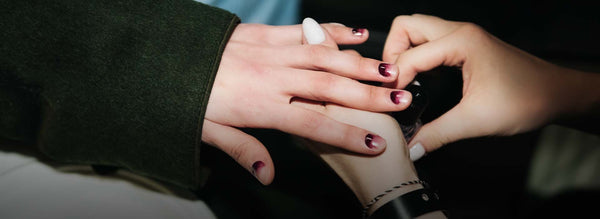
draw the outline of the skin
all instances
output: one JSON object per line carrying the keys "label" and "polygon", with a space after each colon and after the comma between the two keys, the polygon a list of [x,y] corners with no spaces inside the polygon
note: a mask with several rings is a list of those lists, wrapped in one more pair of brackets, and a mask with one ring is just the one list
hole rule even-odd
{"label": "skin", "polygon": [[459,104],[435,120],[423,126],[409,144],[411,148],[421,144],[428,153],[445,144],[462,139],[490,135],[511,135],[531,130],[559,119],[578,116],[593,116],[597,118],[600,107],[600,74],[579,71],[562,67],[543,60],[510,45],[493,36],[480,27],[471,23],[447,21],[436,17],[416,14],[411,16],[398,16],[394,21],[385,45],[383,57],[384,61],[396,63],[399,67],[398,81],[387,83],[388,87],[400,88],[406,86],[418,73],[430,70],[441,65],[458,67],[462,69],[463,83],[463,96]]}
{"label": "skin", "polygon": [[[401,128],[394,118],[384,113],[378,113],[354,109],[330,103],[322,103],[295,97],[290,104],[318,112],[328,116],[338,121],[366,129],[378,133],[387,140],[387,147],[383,153],[376,155],[365,155],[355,153],[325,144],[306,139],[299,138],[307,148],[318,156],[334,170],[353,192],[364,207],[376,196],[393,187],[406,182],[419,179],[413,164],[409,158],[405,140]],[[369,215],[388,202],[408,192],[423,188],[419,183],[402,187],[386,194],[367,211]],[[440,210],[423,215],[417,218],[447,218]],[[336,49],[338,48],[335,42],[330,39],[320,44]],[[359,56],[357,52],[347,52],[354,55]]]}
{"label": "skin", "polygon": [[[208,103],[202,131],[202,141],[220,149],[232,157],[241,165],[256,176],[260,182],[266,185],[271,183],[275,172],[272,160],[266,148],[255,138],[239,130],[238,128],[262,128],[275,129],[358,153],[373,155],[381,153],[386,148],[386,141],[376,133],[337,121],[324,114],[289,104],[293,96],[315,101],[334,103],[353,108],[371,111],[395,111],[405,109],[410,101],[410,93],[404,92],[407,101],[393,101],[390,95],[395,89],[371,86],[360,83],[356,80],[366,80],[384,82],[391,82],[397,78],[397,68],[393,64],[386,77],[378,72],[381,61],[365,58],[322,45],[302,45],[302,30],[300,25],[288,26],[272,26],[253,24],[240,24],[235,30],[224,51]],[[327,39],[340,44],[355,44],[364,42],[368,36],[368,31],[359,36],[353,33],[351,28],[333,24],[323,25],[331,34]],[[369,134],[372,141],[365,141]]]}

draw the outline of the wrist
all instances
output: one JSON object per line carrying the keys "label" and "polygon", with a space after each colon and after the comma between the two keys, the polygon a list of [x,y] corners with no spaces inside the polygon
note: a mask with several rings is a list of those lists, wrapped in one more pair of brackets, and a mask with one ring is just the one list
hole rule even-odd
{"label": "wrist", "polygon": [[600,88],[598,88],[598,84],[600,84],[600,73],[593,73],[574,70],[569,69],[564,72],[565,77],[563,78],[566,82],[561,86],[564,93],[561,97],[561,101],[557,101],[557,103],[554,107],[561,109],[558,114],[554,119],[556,123],[574,128],[581,129],[595,133],[600,133],[594,124],[600,122],[600,93]]}
{"label": "wrist", "polygon": [[363,214],[367,215],[371,215],[381,207],[393,200],[403,195],[413,191],[425,188],[423,181],[419,180],[412,180],[410,181],[406,181],[387,188],[382,188],[374,189],[368,192],[371,198],[365,200],[361,200],[361,203],[363,203]]}
{"label": "wrist", "polygon": [[421,189],[414,190],[399,196],[391,200],[377,209],[371,214],[364,214],[363,217],[369,216],[367,217],[370,219],[399,218],[420,218],[424,219],[435,218],[446,218],[446,214],[438,196],[437,193],[426,187]]}
{"label": "wrist", "polygon": [[571,95],[571,98],[576,101],[573,105],[573,110],[568,114],[573,115],[577,115],[588,114],[593,112],[600,107],[600,88],[597,87],[600,83],[600,73],[577,72],[572,75],[574,75],[575,85],[570,88],[575,90],[575,94]]}

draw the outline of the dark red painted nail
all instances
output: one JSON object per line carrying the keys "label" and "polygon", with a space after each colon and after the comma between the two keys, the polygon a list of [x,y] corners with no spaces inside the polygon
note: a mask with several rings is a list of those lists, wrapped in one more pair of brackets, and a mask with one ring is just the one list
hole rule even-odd
{"label": "dark red painted nail", "polygon": [[404,91],[392,91],[390,95],[390,97],[393,103],[396,104],[405,103],[409,102],[408,96],[406,92]]}
{"label": "dark red painted nail", "polygon": [[365,138],[365,143],[367,147],[371,149],[375,149],[383,146],[385,143],[384,144],[384,139],[379,136],[371,134],[367,134],[367,135]]}
{"label": "dark red painted nail", "polygon": [[252,173],[253,175],[257,175],[258,171],[263,167],[265,166],[264,162],[260,161],[255,161],[257,162],[253,163],[252,168],[253,169]]}
{"label": "dark red painted nail", "polygon": [[352,31],[353,35],[358,36],[363,36],[365,31],[367,30],[363,28],[353,28]]}
{"label": "dark red painted nail", "polygon": [[382,76],[387,77],[391,76],[392,73],[391,68],[391,64],[385,63],[381,63],[378,68],[379,72]]}

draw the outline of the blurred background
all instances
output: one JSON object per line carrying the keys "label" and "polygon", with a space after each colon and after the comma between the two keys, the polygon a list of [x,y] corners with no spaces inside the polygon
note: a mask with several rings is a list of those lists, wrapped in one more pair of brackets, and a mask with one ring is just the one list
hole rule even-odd
{"label": "blurred background", "polygon": [[[584,123],[572,128],[554,125],[511,137],[482,137],[452,143],[416,162],[415,165],[421,178],[427,181],[439,194],[448,211],[450,218],[538,218],[573,217],[587,215],[599,215],[594,208],[600,195],[600,141],[597,123]],[[363,1],[355,0],[333,0],[327,1],[305,0],[300,3],[300,17],[311,17],[320,22],[339,22],[347,26],[367,28],[371,34],[370,40],[363,45],[345,48],[355,49],[365,56],[380,59],[385,38],[395,16],[417,13],[433,15],[446,19],[476,23],[499,38],[534,55],[563,66],[600,73],[600,24],[599,3],[595,1],[540,1],[492,0],[488,1],[458,0],[453,1],[423,0],[414,1],[386,0]],[[273,184],[266,187],[261,185],[248,173],[222,152],[206,147],[202,161],[212,168],[212,175],[201,195],[219,218],[360,218],[360,205],[348,188],[324,163],[302,147],[290,146],[290,137],[283,133],[264,130],[245,130],[260,139],[268,148],[275,162],[276,174]],[[424,122],[431,121],[458,103],[461,97],[462,81],[459,70],[451,68],[440,68],[418,76],[430,98],[430,104],[422,116]]]}

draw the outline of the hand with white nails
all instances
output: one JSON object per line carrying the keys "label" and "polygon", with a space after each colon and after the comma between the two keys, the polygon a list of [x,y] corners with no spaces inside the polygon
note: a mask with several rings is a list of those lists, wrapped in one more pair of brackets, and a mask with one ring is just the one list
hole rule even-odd
{"label": "hand with white nails", "polygon": [[600,106],[600,74],[583,72],[565,68],[547,62],[503,42],[476,25],[469,23],[447,21],[436,17],[423,15],[398,16],[394,21],[385,45],[383,57],[384,61],[396,63],[399,67],[399,78],[391,87],[402,88],[412,81],[417,73],[427,71],[441,65],[458,67],[462,68],[463,84],[463,97],[456,106],[437,119],[423,126],[409,144],[411,158],[415,160],[447,143],[467,138],[491,135],[511,135],[531,130],[559,119],[585,114],[597,118]]}
{"label": "hand with white nails", "polygon": [[[274,129],[342,148],[357,153],[371,155],[378,154],[385,150],[386,141],[376,133],[354,126],[339,122],[324,114],[289,104],[292,98],[296,97],[321,102],[334,103],[348,107],[370,111],[399,111],[407,107],[411,97],[410,94],[394,89],[372,86],[361,83],[357,80],[392,82],[397,76],[397,70],[394,65],[387,65],[380,61],[342,52],[337,49],[322,45],[303,45],[303,30],[301,25],[285,26],[273,26],[254,24],[239,24],[227,44],[222,57],[208,103],[202,131],[202,141],[214,146],[227,153],[265,185],[271,183],[275,172],[272,160],[266,148],[255,138],[245,133],[237,128],[261,128]],[[351,28],[336,24],[325,24],[324,26],[331,35],[325,38],[323,31],[307,29],[313,33],[316,40],[326,39],[338,44],[356,44],[364,42],[368,36],[368,32],[363,31],[359,34]]]}

